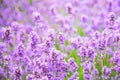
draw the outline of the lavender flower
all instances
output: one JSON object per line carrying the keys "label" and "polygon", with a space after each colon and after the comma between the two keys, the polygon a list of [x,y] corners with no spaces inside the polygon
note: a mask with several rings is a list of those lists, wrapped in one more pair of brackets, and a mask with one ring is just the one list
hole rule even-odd
{"label": "lavender flower", "polygon": [[103,0],[93,0],[89,1],[85,0],[66,0],[62,1],[52,0],[49,1],[45,0],[9,0],[11,1],[5,0],[0,0],[0,58],[0,79],[5,80],[7,79],[12,80],[70,80],[100,80],[104,79],[111,80],[119,80],[120,68],[120,28],[120,1],[118,0],[113,1]]}
{"label": "lavender flower", "polygon": [[68,63],[70,67],[70,71],[73,72],[77,71],[78,67],[77,63],[75,62],[73,58],[70,58],[68,62]]}

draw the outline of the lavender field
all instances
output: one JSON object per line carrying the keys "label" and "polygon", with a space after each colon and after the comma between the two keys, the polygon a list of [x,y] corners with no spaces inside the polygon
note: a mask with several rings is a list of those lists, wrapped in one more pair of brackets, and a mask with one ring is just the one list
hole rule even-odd
{"label": "lavender field", "polygon": [[120,80],[120,0],[0,0],[0,80]]}

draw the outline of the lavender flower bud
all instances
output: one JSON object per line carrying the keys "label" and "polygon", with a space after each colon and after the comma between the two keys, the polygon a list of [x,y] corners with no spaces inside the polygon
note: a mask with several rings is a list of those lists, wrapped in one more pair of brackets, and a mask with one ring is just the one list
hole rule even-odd
{"label": "lavender flower bud", "polygon": [[71,3],[67,3],[66,6],[68,14],[72,14],[72,4]]}
{"label": "lavender flower bud", "polygon": [[79,80],[78,73],[79,72],[75,72],[68,80]]}
{"label": "lavender flower bud", "polygon": [[58,37],[59,42],[62,44],[66,43],[65,42],[65,37],[61,32]]}
{"label": "lavender flower bud", "polygon": [[73,58],[70,58],[68,62],[68,63],[70,67],[70,71],[73,72],[77,71],[78,67],[77,63],[75,62]]}
{"label": "lavender flower bud", "polygon": [[105,65],[103,68],[103,76],[104,78],[108,78],[109,77],[111,73],[111,69],[106,67]]}
{"label": "lavender flower bud", "polygon": [[14,71],[15,80],[16,79],[21,79],[22,73],[22,71],[20,67],[16,67]]}

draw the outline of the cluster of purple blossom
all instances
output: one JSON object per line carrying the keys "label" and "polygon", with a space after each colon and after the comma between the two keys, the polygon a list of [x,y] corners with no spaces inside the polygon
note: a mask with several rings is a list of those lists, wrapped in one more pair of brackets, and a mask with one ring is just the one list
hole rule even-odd
{"label": "cluster of purple blossom", "polygon": [[62,1],[54,0],[40,0],[42,1],[36,0],[0,0],[0,80],[120,80],[120,22],[120,0],[90,0],[92,1],[84,0],[66,0]]}

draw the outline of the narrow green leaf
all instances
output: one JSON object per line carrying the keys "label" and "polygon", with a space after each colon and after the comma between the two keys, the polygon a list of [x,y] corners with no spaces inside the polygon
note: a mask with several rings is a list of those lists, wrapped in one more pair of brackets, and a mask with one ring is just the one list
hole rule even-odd
{"label": "narrow green leaf", "polygon": [[59,44],[55,44],[55,46],[57,50],[61,50],[60,45]]}
{"label": "narrow green leaf", "polygon": [[66,39],[65,44],[67,47],[70,43],[70,41],[68,40],[67,41]]}
{"label": "narrow green leaf", "polygon": [[72,72],[68,72],[68,76],[64,78],[64,80],[68,80],[68,78],[69,78],[74,74]]}
{"label": "narrow green leaf", "polygon": [[59,43],[56,37],[55,41],[55,45],[56,49],[61,51],[61,48]]}
{"label": "narrow green leaf", "polygon": [[102,61],[103,62],[103,66],[111,67],[112,65],[113,64],[109,63],[110,55],[105,55],[105,59],[104,57]]}
{"label": "narrow green leaf", "polygon": [[78,33],[81,37],[84,36],[84,32],[83,28],[79,27],[78,29]]}
{"label": "narrow green leaf", "polygon": [[102,66],[99,64],[98,60],[99,56],[96,56],[95,61],[95,66],[97,69],[99,73],[99,76],[103,75],[102,74]]}
{"label": "narrow green leaf", "polygon": [[71,53],[73,58],[75,59],[75,61],[78,65],[78,74],[79,72],[78,76],[79,74],[79,79],[82,80],[84,80],[84,74],[82,65],[80,57],[77,55],[77,50],[73,50]]}
{"label": "narrow green leaf", "polygon": [[116,73],[114,70],[112,70],[111,75],[113,77],[115,77]]}
{"label": "narrow green leaf", "polygon": [[29,2],[31,5],[33,1],[31,0],[29,0]]}
{"label": "narrow green leaf", "polygon": [[4,3],[3,2],[3,0],[0,0],[0,4]]}
{"label": "narrow green leaf", "polygon": [[23,75],[22,80],[26,80],[26,75],[27,74]]}

